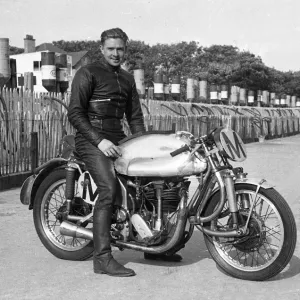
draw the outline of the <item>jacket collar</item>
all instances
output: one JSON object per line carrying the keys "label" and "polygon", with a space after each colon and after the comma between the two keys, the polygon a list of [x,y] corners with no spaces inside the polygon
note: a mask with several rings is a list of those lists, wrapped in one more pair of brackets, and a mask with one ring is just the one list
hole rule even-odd
{"label": "jacket collar", "polygon": [[120,66],[116,66],[116,67],[111,65],[106,61],[104,57],[101,57],[99,61],[99,64],[104,68],[109,71],[114,72],[119,72],[120,70]]}

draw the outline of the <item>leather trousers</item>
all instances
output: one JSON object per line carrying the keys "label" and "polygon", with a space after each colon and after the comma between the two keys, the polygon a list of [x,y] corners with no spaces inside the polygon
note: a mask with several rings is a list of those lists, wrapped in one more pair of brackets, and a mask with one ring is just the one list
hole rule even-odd
{"label": "leather trousers", "polygon": [[84,138],[81,134],[76,134],[75,141],[76,152],[77,152],[82,160],[85,164],[87,169],[92,177],[97,187],[98,197],[95,204],[95,210],[102,209],[107,206],[113,205],[115,201],[117,190],[118,184],[116,176],[112,159],[105,156],[102,151],[101,151]]}

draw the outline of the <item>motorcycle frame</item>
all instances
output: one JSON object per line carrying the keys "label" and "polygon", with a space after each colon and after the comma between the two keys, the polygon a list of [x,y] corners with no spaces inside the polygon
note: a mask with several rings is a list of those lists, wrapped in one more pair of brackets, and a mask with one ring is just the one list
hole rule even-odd
{"label": "motorcycle frame", "polygon": [[[215,148],[209,149],[204,140],[200,138],[201,151],[203,151],[208,163],[208,168],[203,179],[203,173],[202,175],[197,188],[188,205],[188,209],[190,217],[189,218],[190,223],[197,226],[202,232],[211,236],[228,237],[239,237],[247,233],[247,229],[246,226],[239,228],[237,215],[238,211],[236,199],[235,197],[234,182],[235,175],[227,159],[217,150]],[[203,226],[204,223],[210,222],[218,217],[225,204],[227,198],[230,213],[231,213],[235,229],[224,232],[211,230]],[[209,200],[216,191],[220,191],[220,197],[218,205],[214,212],[210,216],[203,217],[200,215],[204,212]],[[224,165],[222,167],[220,161],[221,159]],[[217,156],[216,153],[219,153],[220,160]],[[201,178],[203,182],[200,182]],[[218,186],[216,189],[216,183]]]}
{"label": "motorcycle frame", "polygon": [[[219,154],[225,166],[220,166],[220,160],[218,159],[214,150],[209,150],[204,142],[201,143],[204,150],[206,158],[208,162],[208,167],[206,173],[198,177],[199,184],[194,194],[187,205],[187,192],[182,193],[182,198],[180,202],[180,206],[179,215],[176,227],[176,231],[168,244],[168,248],[163,245],[150,247],[132,244],[126,240],[122,241],[115,241],[115,246],[122,248],[128,248],[140,251],[152,253],[167,253],[176,249],[176,252],[186,244],[191,237],[194,229],[194,225],[204,233],[211,236],[230,237],[240,237],[248,231],[245,227],[239,229],[237,218],[237,210],[234,187],[232,167],[220,152]],[[224,232],[209,229],[203,226],[203,224],[211,221],[218,217],[223,208],[227,198],[229,205],[229,210],[232,216],[235,229]],[[213,194],[220,190],[220,197],[218,205],[216,209],[211,215],[204,217],[201,216]],[[122,190],[123,206],[127,212],[127,195],[126,188],[119,179]],[[184,230],[185,225],[188,219],[190,224],[188,232]],[[91,217],[92,213],[84,218],[84,222]],[[67,219],[72,220],[74,216],[68,215]],[[78,220],[78,223],[82,223],[82,220]],[[227,185],[225,181],[227,179]]]}
{"label": "motorcycle frame", "polygon": [[[238,228],[237,213],[237,208],[234,189],[234,185],[232,167],[224,156],[220,152],[219,154],[220,158],[219,160],[214,149],[210,150],[204,141],[200,139],[201,143],[201,148],[208,162],[208,167],[206,172],[198,177],[199,184],[193,196],[187,205],[182,205],[182,202],[186,202],[186,200],[182,200],[180,209],[181,213],[180,220],[185,214],[185,223],[189,218],[190,227],[188,232],[183,239],[183,235],[187,232],[183,231],[177,236],[184,244],[188,241],[192,234],[195,224],[203,232],[211,236],[234,237],[240,236],[246,233],[246,228]],[[235,224],[236,229],[225,232],[210,230],[202,225],[217,218],[223,209],[223,208],[227,198],[229,205],[229,210],[232,215],[234,226]],[[211,215],[204,217],[200,215],[204,212],[209,200],[216,191],[220,191],[220,197],[218,205],[215,211]],[[122,202],[125,210],[128,212],[127,195],[126,188],[119,179],[122,192]],[[72,221],[76,220],[79,224],[86,221],[91,218],[92,214],[91,213],[83,218],[70,215],[69,213],[67,216],[67,220]],[[81,174],[80,166],[75,163],[67,165],[78,169]],[[121,242],[117,241],[118,245],[126,246],[127,241]],[[221,167],[220,159],[223,161],[224,165]],[[227,185],[225,182],[225,177],[227,181]]]}

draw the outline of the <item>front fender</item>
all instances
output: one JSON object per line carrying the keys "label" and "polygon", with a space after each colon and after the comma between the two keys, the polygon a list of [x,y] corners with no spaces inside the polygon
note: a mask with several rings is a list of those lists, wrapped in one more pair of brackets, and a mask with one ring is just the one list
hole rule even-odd
{"label": "front fender", "polygon": [[269,189],[275,187],[275,184],[269,182],[264,179],[254,178],[239,178],[235,180],[235,184],[240,184],[245,183],[250,184],[256,186],[260,185],[261,186],[266,189]]}
{"label": "front fender", "polygon": [[[266,189],[269,189],[275,187],[275,184],[270,183],[263,179],[255,178],[238,178],[234,181],[234,185],[241,184],[245,183],[253,185],[257,187],[259,185]],[[219,191],[219,187],[220,186],[216,185],[212,192],[211,196],[212,196],[217,192]]]}
{"label": "front fender", "polygon": [[20,200],[22,204],[27,205],[29,205],[29,210],[33,209],[34,200],[37,190],[44,179],[52,170],[61,167],[68,164],[68,160],[61,158],[55,158],[50,160],[36,169],[34,170],[34,174],[28,177],[24,182],[21,188],[20,196]]}

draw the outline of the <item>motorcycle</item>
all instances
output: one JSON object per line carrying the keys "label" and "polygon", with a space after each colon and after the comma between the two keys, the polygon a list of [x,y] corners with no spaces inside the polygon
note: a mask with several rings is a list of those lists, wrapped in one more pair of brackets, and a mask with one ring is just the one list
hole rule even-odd
{"label": "motorcycle", "polygon": [[[258,281],[266,280],[278,274],[286,267],[294,253],[296,242],[296,226],[293,214],[284,198],[275,190],[273,185],[262,179],[248,178],[242,167],[233,167],[229,161],[241,162],[246,159],[246,147],[237,133],[228,128],[221,127],[204,136],[196,137],[187,131],[169,132],[152,131],[127,137],[119,143],[122,155],[114,161],[118,185],[118,193],[112,217],[111,236],[111,244],[121,250],[128,249],[150,253],[171,255],[184,247],[193,234],[195,227],[202,232],[209,253],[219,267],[227,274],[236,278]],[[64,138],[62,154],[34,170],[34,174],[26,179],[21,189],[20,200],[32,210],[35,228],[42,243],[52,254],[61,259],[74,260],[85,260],[93,254],[93,210],[97,194],[97,188],[92,178],[75,151],[73,136],[69,135]],[[192,176],[197,182],[198,186],[190,198],[189,191]]]}

